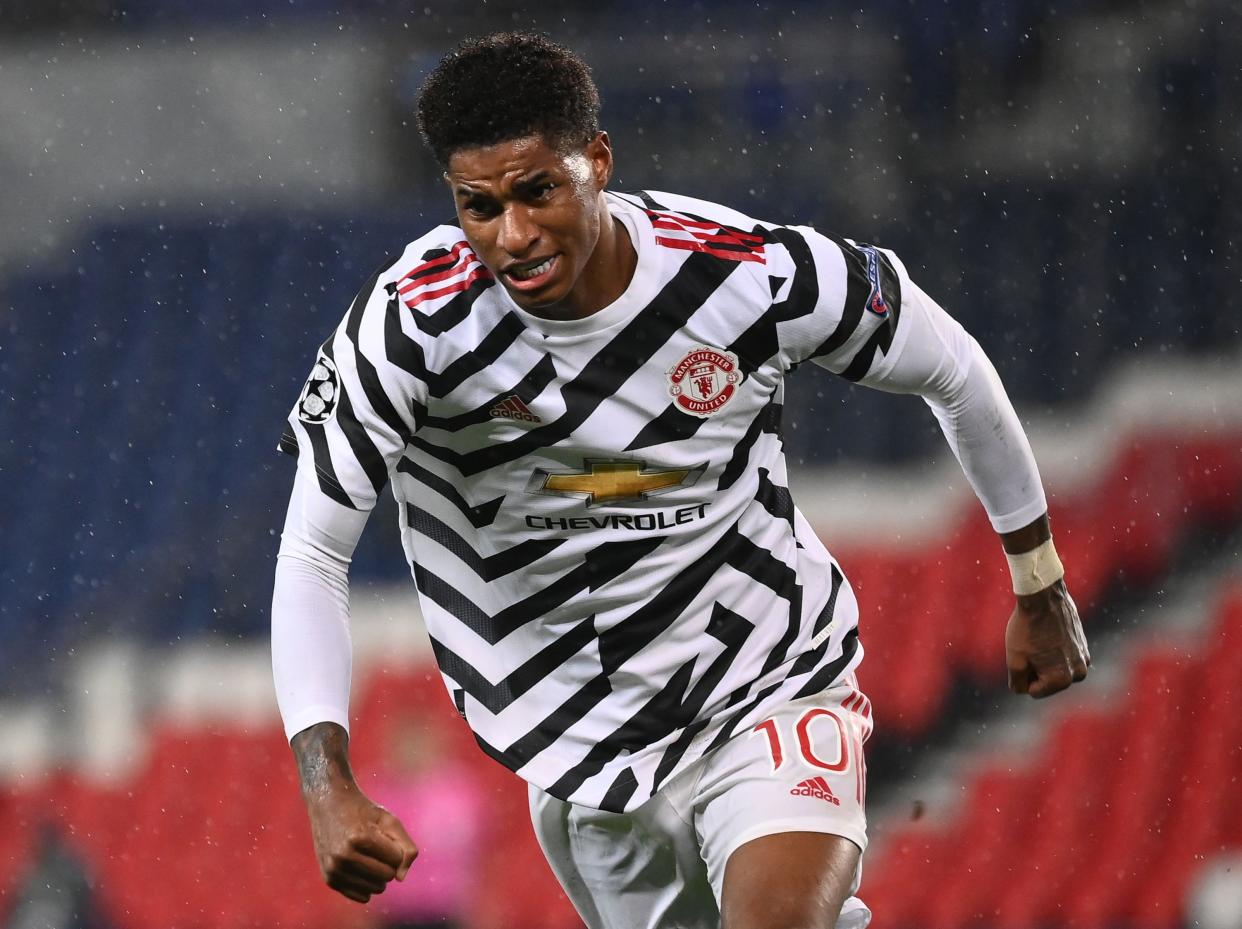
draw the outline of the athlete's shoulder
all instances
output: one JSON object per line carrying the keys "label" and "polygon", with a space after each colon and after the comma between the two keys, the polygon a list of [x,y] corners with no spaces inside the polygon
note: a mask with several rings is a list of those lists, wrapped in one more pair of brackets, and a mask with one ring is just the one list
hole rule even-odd
{"label": "athlete's shoulder", "polygon": [[495,279],[470,246],[460,227],[447,223],[436,226],[408,244],[399,252],[385,260],[365,289],[368,301],[377,304],[382,300],[393,311],[401,309],[423,327],[422,321],[437,314],[446,304],[464,301],[468,305],[494,284]]}
{"label": "athlete's shoulder", "polygon": [[626,196],[632,202],[636,202],[650,211],[672,213],[720,224],[731,228],[751,230],[757,227],[774,228],[777,224],[757,219],[731,207],[707,200],[669,192],[649,190]]}
{"label": "athlete's shoulder", "polygon": [[765,248],[772,240],[773,225],[756,220],[738,211],[719,204],[686,196],[657,191],[640,191],[633,194],[614,194],[614,202],[621,203],[643,217],[650,227],[655,243],[667,249],[704,253],[731,263],[739,262],[761,266],[766,263]]}
{"label": "athlete's shoulder", "polygon": [[[438,289],[433,286],[452,279],[469,266],[481,267],[481,263],[469,245],[463,232],[458,226],[446,223],[437,226],[418,238],[408,243],[390,262],[377,281],[377,285],[389,288],[395,284],[404,297],[418,291],[426,298],[425,292]],[[419,305],[407,298],[406,302]]]}

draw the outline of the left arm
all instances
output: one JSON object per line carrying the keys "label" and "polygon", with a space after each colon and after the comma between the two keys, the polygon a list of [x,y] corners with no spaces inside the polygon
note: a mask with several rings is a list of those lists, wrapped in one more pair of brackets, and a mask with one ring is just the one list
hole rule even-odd
{"label": "left arm", "polygon": [[1010,562],[1017,601],[1006,631],[1007,664],[1010,690],[1039,698],[1055,693],[1086,677],[1090,658],[1077,610],[1063,580],[1063,571],[1052,546],[1045,496],[1030,446],[996,371],[976,341],[951,317],[907,278],[902,283],[900,328],[888,354],[877,359],[860,382],[887,391],[920,394],[933,411],[970,484],[985,507]]}
{"label": "left arm", "polygon": [[788,369],[809,359],[853,382],[892,392],[920,395],[931,408],[951,448],[999,535],[1010,565],[1017,602],[1005,636],[1010,686],[1015,692],[1042,698],[1084,677],[1090,661],[1077,612],[1062,580],[1064,573],[1051,545],[1046,499],[1030,445],[993,366],[974,339],[910,279],[899,259],[886,249],[822,234],[805,226],[773,230],[774,243],[767,247],[765,272],[790,281],[773,307],[780,361]]}

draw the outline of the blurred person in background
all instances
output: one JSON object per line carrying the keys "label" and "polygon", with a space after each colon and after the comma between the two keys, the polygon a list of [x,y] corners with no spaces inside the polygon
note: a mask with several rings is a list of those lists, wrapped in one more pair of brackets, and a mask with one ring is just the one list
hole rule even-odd
{"label": "blurred person in background", "polygon": [[385,735],[386,761],[383,771],[370,781],[368,794],[373,801],[401,821],[410,832],[425,837],[416,878],[390,887],[371,907],[382,916],[384,929],[424,929],[461,926],[470,911],[477,863],[483,858],[488,810],[483,789],[472,769],[447,744],[439,718],[417,718],[398,707]]}
{"label": "blurred person in background", "polygon": [[[810,229],[761,222],[716,204],[665,193],[611,193],[612,150],[598,124],[599,96],[586,66],[568,50],[533,35],[501,34],[462,43],[429,77],[419,101],[420,124],[452,191],[459,224],[436,227],[380,266],[319,352],[280,445],[299,460],[276,573],[272,656],[282,714],[297,760],[319,862],[329,886],[363,903],[406,875],[418,851],[398,816],[361,793],[348,764],[348,562],[379,491],[390,480],[402,511],[402,536],[444,683],[485,751],[529,781],[532,820],[551,865],[588,926],[865,927],[871,914],[856,894],[866,839],[862,745],[871,729],[870,709],[852,674],[862,658],[856,600],[844,574],[791,503],[779,431],[784,376],[808,359],[855,383],[925,398],[987,512],[1009,559],[1017,601],[1005,636],[1011,690],[1043,698],[1085,677],[1090,658],[1051,538],[1042,486],[1029,446],[997,375],[975,341],[915,284],[892,252]],[[447,825],[433,814],[421,828],[432,836]]]}

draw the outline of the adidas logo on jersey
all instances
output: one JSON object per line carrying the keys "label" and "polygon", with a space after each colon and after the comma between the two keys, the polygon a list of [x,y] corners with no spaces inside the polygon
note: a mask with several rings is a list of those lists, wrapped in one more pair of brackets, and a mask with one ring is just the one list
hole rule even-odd
{"label": "adidas logo on jersey", "polygon": [[490,408],[489,415],[494,418],[507,418],[530,423],[542,423],[540,417],[532,412],[526,404],[517,395],[511,395]]}
{"label": "adidas logo on jersey", "polygon": [[830,787],[823,777],[817,776],[802,781],[789,792],[794,796],[808,796],[823,800],[839,806],[841,802],[834,795]]}

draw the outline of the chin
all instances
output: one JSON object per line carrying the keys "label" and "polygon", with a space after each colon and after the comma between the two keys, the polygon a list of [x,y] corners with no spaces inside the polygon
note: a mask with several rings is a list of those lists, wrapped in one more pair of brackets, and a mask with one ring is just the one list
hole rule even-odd
{"label": "chin", "polygon": [[566,295],[561,288],[550,288],[545,292],[533,294],[512,290],[508,290],[510,297],[521,308],[528,311],[548,309],[555,306],[563,301]]}

